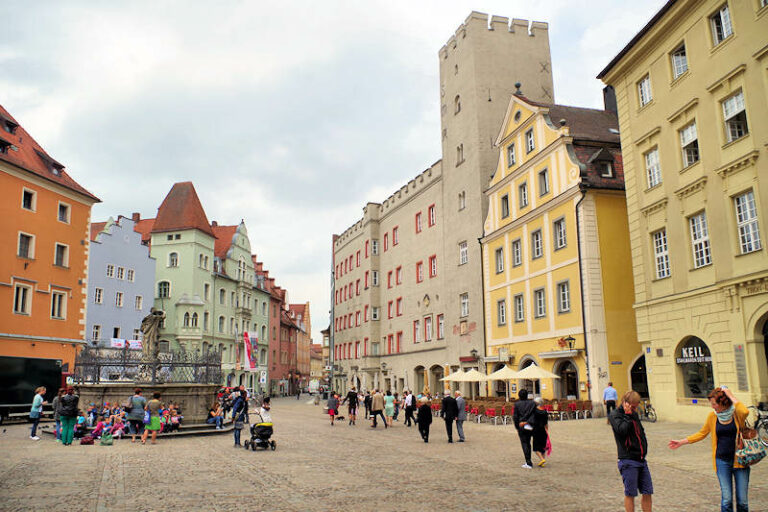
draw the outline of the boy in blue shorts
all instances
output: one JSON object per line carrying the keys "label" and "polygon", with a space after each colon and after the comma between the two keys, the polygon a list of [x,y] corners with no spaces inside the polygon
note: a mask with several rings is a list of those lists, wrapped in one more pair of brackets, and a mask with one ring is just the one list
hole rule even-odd
{"label": "boy in blue shorts", "polygon": [[624,506],[626,512],[634,512],[635,508],[634,502],[638,492],[642,495],[641,504],[643,512],[651,512],[653,488],[651,477],[646,460],[648,445],[642,424],[636,411],[641,400],[640,395],[634,391],[629,391],[622,397],[621,405],[614,410],[609,417],[613,430],[618,452],[618,468],[624,484]]}

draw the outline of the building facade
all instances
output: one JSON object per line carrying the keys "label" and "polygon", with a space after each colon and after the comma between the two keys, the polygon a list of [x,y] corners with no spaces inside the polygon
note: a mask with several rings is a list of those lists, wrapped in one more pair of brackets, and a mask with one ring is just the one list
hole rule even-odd
{"label": "building facade", "polygon": [[293,304],[289,305],[289,312],[293,321],[298,326],[296,349],[296,370],[294,373],[299,376],[299,386],[303,389],[309,385],[311,362],[310,358],[312,341],[311,330],[311,325],[310,304],[308,302],[304,304]]}
{"label": "building facade", "polygon": [[149,313],[154,302],[155,260],[149,256],[149,247],[143,244],[141,233],[135,231],[135,220],[120,215],[116,221],[111,218],[107,222],[91,223],[91,231],[90,260],[88,270],[88,303],[86,323],[86,334],[90,344],[105,347],[111,346],[111,339],[132,340],[142,340],[140,329],[142,319]]}
{"label": "building facade", "polygon": [[331,331],[331,355],[335,363],[333,389],[344,393],[349,387],[440,392],[444,386],[440,380],[447,372],[479,366],[484,344],[481,259],[478,238],[482,236],[487,207],[483,195],[496,164],[497,151],[492,147],[516,81],[524,83],[533,99],[554,101],[547,24],[500,17],[473,12],[439,52],[442,147],[442,158],[380,203],[365,204],[362,218],[333,239],[333,307]]}
{"label": "building facade", "polygon": [[89,255],[89,230],[91,207],[99,199],[72,179],[61,164],[51,157],[5,109],[0,106],[0,245],[2,252],[0,259],[0,356],[53,359],[61,361],[63,371],[72,371],[77,351],[86,341],[87,282],[87,270]]}
{"label": "building facade", "polygon": [[[511,383],[512,393],[523,387],[548,399],[601,400],[601,392],[610,380],[622,392],[630,388],[633,363],[642,356],[633,325],[631,264],[618,125],[615,112],[533,102],[516,93],[512,98],[496,143],[499,150],[497,168],[487,192],[489,211],[482,240],[487,374],[506,366],[519,371],[534,363],[560,378]],[[488,385],[490,395],[506,396],[508,383],[501,381]]]}
{"label": "building facade", "polygon": [[768,399],[768,256],[765,245],[768,216],[768,75],[765,70],[768,63],[768,7],[763,1],[669,1],[598,76],[616,92],[623,151],[635,293],[635,305],[638,335],[645,357],[651,398],[661,417],[673,420],[701,421],[710,410],[705,396],[715,386],[728,385],[743,402],[751,404]]}

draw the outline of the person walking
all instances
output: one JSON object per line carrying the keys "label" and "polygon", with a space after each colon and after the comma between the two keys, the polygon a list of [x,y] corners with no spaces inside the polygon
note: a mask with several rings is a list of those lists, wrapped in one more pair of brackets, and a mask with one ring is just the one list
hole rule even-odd
{"label": "person walking", "polygon": [[430,427],[432,420],[432,413],[426,397],[422,397],[420,400],[421,405],[418,408],[416,421],[420,435],[425,443],[428,443]]}
{"label": "person walking", "polygon": [[349,417],[348,421],[348,425],[352,426],[356,424],[356,418],[358,406],[358,402],[359,398],[355,387],[352,387],[345,397],[342,401],[342,406],[346,402],[348,402],[348,413]]}
{"label": "person walking", "polygon": [[446,389],[442,403],[440,414],[444,420],[448,439],[448,443],[453,443],[453,423],[458,415],[458,409],[456,400],[451,395],[451,391]]}
{"label": "person walking", "polygon": [[79,396],[75,394],[73,386],[68,386],[64,395],[60,399],[59,411],[60,419],[62,424],[61,441],[63,445],[68,446],[72,444],[74,433],[75,423],[78,416],[78,412]]}
{"label": "person walking", "polygon": [[456,397],[455,399],[457,408],[456,427],[457,433],[459,437],[458,442],[465,442],[465,437],[463,429],[463,425],[467,418],[466,405],[465,399],[463,397],[461,391],[457,390],[455,393]]}
{"label": "person walking", "polygon": [[533,413],[533,429],[532,433],[533,445],[533,451],[539,459],[538,466],[543,467],[547,464],[546,457],[548,434],[548,413],[544,408],[544,403],[542,397],[536,397],[534,400],[536,407]]}
{"label": "person walking", "polygon": [[55,436],[57,442],[61,442],[61,432],[60,409],[60,399],[66,392],[66,388],[59,388],[57,395],[52,401],[53,415],[55,423]]}
{"label": "person walking", "polygon": [[30,436],[30,439],[36,441],[40,439],[37,435],[37,430],[40,419],[42,415],[42,406],[48,403],[43,399],[46,392],[46,388],[41,386],[35,389],[35,393],[29,415],[32,424]]}
{"label": "person walking", "polygon": [[618,395],[616,390],[613,386],[613,382],[609,382],[608,387],[604,389],[603,396],[603,403],[606,408],[606,423],[609,423],[609,417],[611,413],[616,407],[616,403],[618,399]]}
{"label": "person walking", "polygon": [[233,430],[234,442],[234,447],[238,448],[242,446],[240,441],[241,433],[248,418],[248,407],[247,392],[243,389],[239,391],[239,396],[236,397],[233,406],[233,422],[234,426]]}
{"label": "person walking", "polygon": [[651,512],[653,488],[651,476],[646,459],[648,450],[648,443],[640,420],[637,411],[641,398],[637,392],[629,391],[623,395],[620,406],[614,410],[609,418],[613,431],[618,453],[618,468],[624,484],[624,506],[626,512],[635,512],[635,499],[638,493],[642,494],[641,503],[643,512]]}
{"label": "person walking", "polygon": [[363,401],[364,405],[365,413],[365,419],[367,420],[371,414],[372,398],[370,391],[366,391],[365,397]]}
{"label": "person walking", "polygon": [[384,404],[384,397],[378,389],[375,389],[371,402],[371,409],[372,423],[371,427],[376,429],[377,425],[377,416],[381,417],[384,423],[385,429],[388,428],[386,419],[383,414]]}
{"label": "person walking", "polygon": [[393,421],[398,421],[399,412],[401,408],[402,401],[397,392],[395,392],[394,395],[394,410]]}
{"label": "person walking", "polygon": [[338,411],[339,403],[338,396],[335,392],[330,394],[327,404],[328,413],[330,417],[330,425],[333,426],[334,424],[335,417]]}
{"label": "person walking", "polygon": [[147,404],[147,400],[143,397],[141,388],[135,388],[133,396],[129,400],[130,410],[126,413],[126,417],[131,435],[131,442],[135,443],[137,435],[143,435],[145,426],[143,421],[144,419],[145,408]]}
{"label": "person walking", "polygon": [[414,410],[416,405],[415,400],[415,396],[406,390],[404,399],[405,415],[405,426],[410,427],[415,421],[414,414]]}
{"label": "person walking", "polygon": [[145,405],[145,410],[149,412],[149,423],[144,426],[144,431],[141,438],[141,443],[145,444],[150,432],[152,433],[151,444],[156,444],[157,434],[161,429],[160,412],[162,408],[162,404],[160,400],[161,394],[160,392],[153,392],[153,398]]}
{"label": "person walking", "polygon": [[519,400],[514,404],[513,422],[518,434],[521,444],[525,460],[525,462],[521,467],[525,469],[532,469],[531,449],[531,445],[533,426],[533,413],[536,406],[534,402],[528,399],[528,393],[527,389],[521,389],[518,394]]}
{"label": "person walking", "polygon": [[386,421],[385,425],[391,428],[395,409],[395,399],[390,390],[387,390],[386,395],[384,398],[385,406],[384,406]]}
{"label": "person walking", "polygon": [[713,465],[721,490],[721,512],[733,512],[734,487],[735,488],[736,512],[748,512],[748,491],[750,472],[750,468],[739,463],[736,457],[736,445],[739,435],[745,427],[745,421],[750,411],[743,403],[739,401],[727,387],[722,386],[710,392],[708,396],[712,410],[700,431],[683,439],[669,441],[669,448],[674,450],[684,445],[699,442],[711,434],[711,441]]}

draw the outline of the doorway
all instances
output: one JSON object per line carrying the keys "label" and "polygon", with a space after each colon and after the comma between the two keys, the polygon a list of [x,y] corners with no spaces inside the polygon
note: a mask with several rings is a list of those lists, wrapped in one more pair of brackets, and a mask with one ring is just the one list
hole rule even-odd
{"label": "doorway", "polygon": [[560,386],[560,398],[564,399],[575,400],[579,399],[578,380],[578,370],[572,361],[567,360],[560,363],[558,372],[557,373],[560,378],[559,382]]}
{"label": "doorway", "polygon": [[631,385],[631,389],[637,392],[644,399],[648,399],[649,395],[646,370],[645,361],[645,355],[643,355],[637,359],[631,368],[630,373]]}

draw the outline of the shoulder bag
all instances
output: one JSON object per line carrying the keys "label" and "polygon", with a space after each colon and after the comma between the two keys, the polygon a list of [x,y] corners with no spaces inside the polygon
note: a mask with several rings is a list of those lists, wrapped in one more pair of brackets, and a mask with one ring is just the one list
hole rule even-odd
{"label": "shoulder bag", "polygon": [[738,432],[736,457],[739,464],[746,467],[756,464],[768,455],[766,448],[758,437],[755,429],[745,427]]}
{"label": "shoulder bag", "polygon": [[101,436],[100,445],[105,446],[112,446],[113,444],[113,437],[110,433],[105,433]]}
{"label": "shoulder bag", "polygon": [[150,412],[147,409],[144,414],[143,422],[146,426],[146,424],[150,424],[151,422]]}
{"label": "shoulder bag", "polygon": [[123,404],[123,408],[126,413],[130,413],[132,411],[133,407],[133,398],[132,396],[128,398],[128,400]]}

